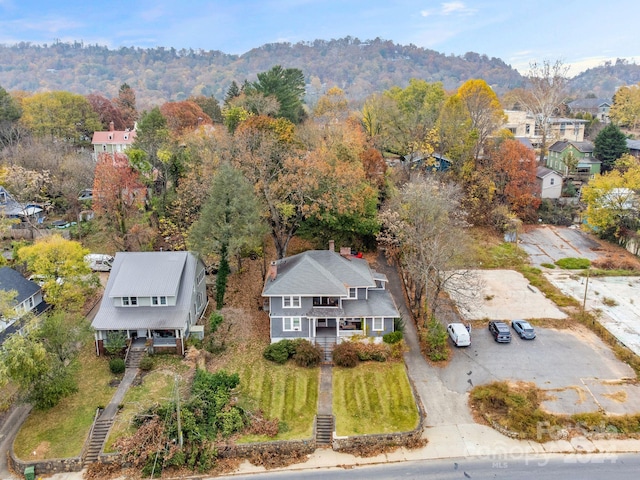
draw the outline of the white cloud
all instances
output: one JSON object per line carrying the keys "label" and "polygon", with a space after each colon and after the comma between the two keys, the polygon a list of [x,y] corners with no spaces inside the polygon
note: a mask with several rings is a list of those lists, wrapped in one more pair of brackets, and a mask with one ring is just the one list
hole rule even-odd
{"label": "white cloud", "polygon": [[442,15],[459,14],[470,14],[475,13],[476,10],[468,7],[462,2],[458,1],[451,2],[446,2],[441,5],[441,11]]}

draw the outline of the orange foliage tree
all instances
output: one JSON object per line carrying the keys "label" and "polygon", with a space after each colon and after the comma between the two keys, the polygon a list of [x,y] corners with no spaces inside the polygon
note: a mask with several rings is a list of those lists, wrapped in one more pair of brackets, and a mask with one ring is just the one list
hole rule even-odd
{"label": "orange foliage tree", "polygon": [[202,109],[199,105],[192,101],[180,101],[178,102],[167,102],[160,107],[160,111],[167,121],[167,126],[173,134],[178,135],[186,131],[193,130],[197,128],[201,125],[213,123],[211,119]]}
{"label": "orange foliage tree", "polygon": [[145,185],[141,182],[139,173],[130,167],[128,157],[120,153],[111,154],[103,153],[99,155],[96,166],[93,190],[93,207],[96,215],[102,216],[124,237],[128,231],[127,221],[135,215],[145,204],[147,192]]}
{"label": "orange foliage tree", "polygon": [[537,165],[534,152],[515,139],[506,139],[494,145],[490,153],[491,162],[487,169],[488,173],[492,174],[496,190],[497,199],[508,205],[512,211],[522,219],[530,219],[540,204],[539,187],[536,178]]}

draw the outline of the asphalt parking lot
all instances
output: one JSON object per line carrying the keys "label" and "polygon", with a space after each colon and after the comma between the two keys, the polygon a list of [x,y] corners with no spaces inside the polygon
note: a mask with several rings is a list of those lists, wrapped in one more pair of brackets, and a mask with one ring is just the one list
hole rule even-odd
{"label": "asphalt parking lot", "polygon": [[611,350],[595,334],[580,326],[569,329],[536,328],[537,338],[533,340],[522,340],[512,332],[512,341],[508,344],[497,344],[487,328],[486,322],[475,322],[471,332],[471,347],[453,348],[450,364],[440,372],[440,377],[448,389],[461,393],[467,392],[474,386],[502,380],[533,382],[540,388],[548,392],[550,398],[542,404],[544,408],[554,413],[569,414],[597,411],[601,409],[613,414],[634,413],[640,411],[640,387],[626,382],[627,378],[634,378],[634,372],[629,366],[617,360]]}

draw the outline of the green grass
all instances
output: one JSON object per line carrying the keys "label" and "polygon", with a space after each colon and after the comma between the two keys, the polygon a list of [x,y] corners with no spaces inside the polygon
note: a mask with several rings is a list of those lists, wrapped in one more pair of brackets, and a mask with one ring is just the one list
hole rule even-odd
{"label": "green grass", "polygon": [[118,438],[131,435],[135,433],[135,429],[131,426],[131,421],[135,415],[145,410],[156,403],[164,403],[174,397],[174,391],[175,377],[173,371],[162,369],[164,370],[155,370],[144,376],[142,383],[136,386],[132,386],[126,393],[122,403],[123,407],[119,412],[109,434],[105,447],[105,452],[114,452],[113,444]]}
{"label": "green grass", "polygon": [[[595,277],[601,277],[608,276],[612,277],[619,276],[640,276],[640,270],[609,269],[603,269],[593,268],[589,270],[589,275]],[[586,270],[579,275],[586,276],[587,274]]]}
{"label": "green grass", "polygon": [[[114,377],[109,370],[108,363],[105,357],[96,357],[93,342],[91,342],[82,350],[80,359],[81,367],[78,373],[78,392],[64,399],[55,407],[46,411],[32,411],[18,433],[14,445],[14,450],[19,459],[28,460],[74,457],[80,454],[92,424],[97,407],[107,405],[116,389],[108,384]],[[34,450],[38,455],[33,455]]]}
{"label": "green grass", "polygon": [[557,267],[553,264],[551,263],[541,263],[541,266],[545,268],[551,269],[555,269]]}
{"label": "green grass", "polygon": [[537,288],[550,300],[560,307],[577,307],[580,305],[578,301],[571,297],[564,294],[557,288],[545,277],[540,269],[529,266],[523,266],[517,270],[529,281],[531,285]]}
{"label": "green grass", "polygon": [[227,367],[229,372],[240,374],[240,405],[250,410],[261,410],[265,418],[270,419],[278,418],[280,423],[280,431],[275,438],[257,435],[249,435],[242,437],[241,442],[249,442],[311,438],[313,430],[313,423],[317,410],[319,382],[319,368],[304,368],[298,367],[290,361],[283,365],[279,365],[259,357]]}
{"label": "green grass", "polygon": [[524,265],[527,259],[527,254],[513,243],[500,243],[496,245],[486,245],[481,241],[476,247],[474,262],[476,266],[485,269],[517,269]]}
{"label": "green grass", "polygon": [[558,266],[563,269],[576,270],[580,270],[588,268],[591,264],[590,260],[583,258],[566,257],[553,262]]}
{"label": "green grass", "polygon": [[352,369],[334,367],[333,372],[333,409],[336,420],[336,431],[339,436],[409,431],[417,427],[419,415],[408,379],[404,364],[400,362],[379,363],[375,362],[365,362]]}

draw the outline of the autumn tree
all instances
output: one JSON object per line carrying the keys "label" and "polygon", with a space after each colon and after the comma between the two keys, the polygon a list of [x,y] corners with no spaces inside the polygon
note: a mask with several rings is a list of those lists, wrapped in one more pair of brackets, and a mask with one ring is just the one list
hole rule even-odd
{"label": "autumn tree", "polygon": [[623,86],[618,89],[614,95],[613,100],[613,104],[609,112],[610,119],[621,126],[636,129],[640,124],[640,81],[637,85]]}
{"label": "autumn tree", "polygon": [[112,121],[113,123],[114,129],[118,131],[123,131],[127,128],[124,121],[122,114],[118,108],[114,105],[112,101],[105,97],[95,93],[93,93],[86,96],[87,100],[96,114],[97,114],[104,130],[108,130]]}
{"label": "autumn tree", "polygon": [[348,102],[343,90],[334,86],[327,91],[326,94],[320,97],[313,110],[313,117],[326,124],[333,122],[344,121],[348,115]]}
{"label": "autumn tree", "polygon": [[160,108],[161,115],[166,119],[167,127],[174,135],[178,136],[186,131],[195,129],[202,125],[213,123],[211,119],[202,109],[199,105],[192,101],[181,101],[179,102],[168,102],[163,104]]}
{"label": "autumn tree", "polygon": [[196,96],[188,97],[187,101],[191,101],[200,107],[205,114],[210,118],[212,122],[217,123],[222,123],[223,119],[220,105],[218,101],[214,96],[209,96],[200,95]]}
{"label": "autumn tree", "polygon": [[45,137],[55,140],[68,142],[74,145],[89,145],[94,132],[101,129],[100,120],[88,101],[84,96],[62,91],[37,93],[22,100],[23,114],[20,121],[36,136]]}
{"label": "autumn tree", "polygon": [[603,173],[613,169],[615,161],[620,158],[623,154],[628,153],[628,148],[626,142],[626,138],[624,134],[616,124],[610,123],[601,130],[594,140],[594,156],[602,162],[601,169]]}
{"label": "autumn tree", "polygon": [[477,140],[474,155],[477,160],[487,139],[504,123],[504,114],[497,95],[485,81],[480,79],[471,79],[462,84],[457,93],[465,107],[469,115],[471,127],[475,132],[477,136]]}
{"label": "autumn tree", "polygon": [[305,117],[303,102],[305,91],[305,80],[302,71],[296,68],[290,68],[284,69],[279,65],[275,65],[271,70],[257,74],[258,80],[250,84],[250,88],[245,88],[243,92],[249,96],[255,93],[264,95],[266,97],[272,96],[278,101],[279,109],[277,115],[279,117],[285,118],[295,124],[300,123]]}
{"label": "autumn tree", "polygon": [[586,224],[601,237],[617,241],[624,238],[626,232],[637,232],[640,228],[639,207],[636,192],[640,191],[640,164],[637,159],[627,154],[617,161],[614,169],[601,175],[596,175],[582,190],[582,199],[587,206],[586,213]]}
{"label": "autumn tree", "polygon": [[498,200],[506,204],[520,218],[524,220],[530,220],[540,204],[539,189],[536,177],[537,164],[534,152],[515,139],[497,140],[488,153],[491,159],[490,165],[485,173],[493,178],[495,186],[496,196]]}
{"label": "autumn tree", "polygon": [[32,245],[17,249],[17,260],[26,263],[28,270],[44,279],[43,289],[45,301],[68,312],[78,312],[86,300],[93,292],[97,285],[97,280],[84,260],[84,256],[90,252],[77,241],[66,240],[57,234],[39,239]]}
{"label": "autumn tree", "polygon": [[461,206],[462,189],[452,184],[444,184],[431,177],[416,176],[399,190],[396,195],[390,198],[380,215],[383,226],[378,238],[387,256],[399,264],[410,295],[412,309],[421,321],[421,326],[426,328],[429,320],[439,316],[443,293],[452,288],[457,289],[461,300],[465,295],[472,299],[477,292],[477,278],[468,270],[463,267],[462,262],[466,255],[469,244],[466,232],[466,214]]}
{"label": "autumn tree", "polygon": [[559,60],[552,64],[549,60],[545,60],[541,63],[534,62],[530,64],[529,72],[526,76],[526,87],[519,99],[519,103],[534,116],[537,130],[541,134],[539,162],[543,162],[546,154],[551,125],[550,119],[558,114],[558,110],[566,98],[567,94],[567,77],[568,67]]}
{"label": "autumn tree", "polygon": [[437,138],[437,151],[442,155],[446,156],[451,162],[450,169],[454,176],[460,178],[465,164],[470,165],[478,140],[478,132],[472,128],[472,120],[469,112],[460,95],[453,95],[448,97],[444,103],[436,124]]}
{"label": "autumn tree", "polygon": [[135,127],[135,123],[138,119],[138,114],[136,106],[136,97],[134,89],[130,87],[127,83],[123,83],[119,89],[117,98],[113,99],[114,106],[118,108],[121,114],[126,128],[132,129]]}
{"label": "autumn tree", "polygon": [[145,205],[147,189],[141,181],[139,173],[130,167],[128,159],[125,154],[100,154],[96,165],[95,178],[93,189],[93,208],[97,216],[105,218],[108,225],[114,228],[122,240],[127,235],[131,223],[137,214]]}

